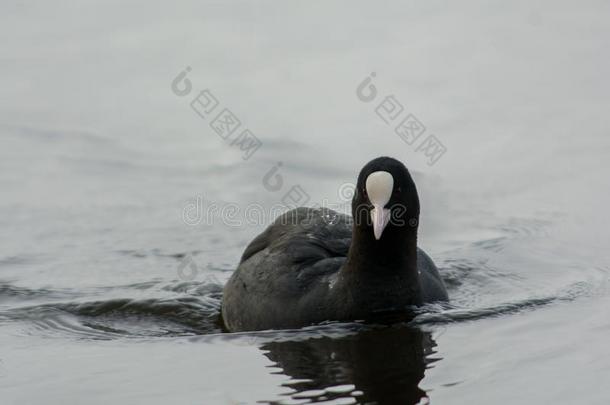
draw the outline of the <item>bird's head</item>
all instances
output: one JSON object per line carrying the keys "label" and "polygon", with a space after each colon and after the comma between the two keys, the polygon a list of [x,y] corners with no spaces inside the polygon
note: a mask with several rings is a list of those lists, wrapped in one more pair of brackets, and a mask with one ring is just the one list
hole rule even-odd
{"label": "bird's head", "polygon": [[359,174],[356,189],[352,203],[352,212],[356,226],[374,236],[375,240],[380,240],[410,233],[417,230],[419,215],[419,201],[416,187],[407,168],[398,160],[388,157],[379,157],[366,164]]}

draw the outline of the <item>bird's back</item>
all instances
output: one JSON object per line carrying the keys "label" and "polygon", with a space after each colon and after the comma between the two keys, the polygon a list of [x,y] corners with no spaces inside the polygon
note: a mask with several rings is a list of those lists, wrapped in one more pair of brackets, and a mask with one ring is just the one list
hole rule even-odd
{"label": "bird's back", "polygon": [[[351,239],[352,223],[351,217],[326,208],[317,209],[300,207],[281,215],[262,233],[251,242],[243,253],[239,266],[225,287],[223,301],[223,320],[230,330],[249,328],[246,325],[269,325],[300,325],[311,313],[299,315],[303,311],[300,304],[308,296],[322,294],[326,283],[341,267],[346,259]],[[320,317],[324,318],[324,311],[320,308]]]}

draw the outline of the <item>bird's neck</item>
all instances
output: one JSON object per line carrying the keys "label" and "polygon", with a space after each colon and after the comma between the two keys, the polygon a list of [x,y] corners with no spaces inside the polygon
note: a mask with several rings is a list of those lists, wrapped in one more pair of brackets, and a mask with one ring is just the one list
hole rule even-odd
{"label": "bird's neck", "polygon": [[388,229],[389,232],[383,234],[379,240],[375,239],[372,231],[355,226],[353,230],[351,243],[344,271],[365,274],[372,272],[378,276],[384,275],[404,277],[418,279],[417,262],[417,230],[413,228],[399,233],[392,229]]}
{"label": "bird's neck", "polygon": [[393,238],[390,233],[377,240],[371,235],[354,230],[353,237],[345,264],[339,273],[339,278],[351,301],[359,304],[353,308],[366,308],[366,313],[358,312],[350,315],[363,319],[370,317],[376,318],[387,312],[392,314],[408,312],[410,307],[421,304],[422,297],[419,273],[417,267],[417,239],[415,231],[407,237]]}

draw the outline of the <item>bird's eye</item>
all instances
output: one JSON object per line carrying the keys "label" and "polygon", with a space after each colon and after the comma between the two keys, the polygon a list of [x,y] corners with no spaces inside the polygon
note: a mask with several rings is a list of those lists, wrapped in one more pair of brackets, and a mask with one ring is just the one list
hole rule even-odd
{"label": "bird's eye", "polygon": [[363,187],[362,192],[363,196],[366,198],[368,198],[368,195],[365,187],[364,189]]}

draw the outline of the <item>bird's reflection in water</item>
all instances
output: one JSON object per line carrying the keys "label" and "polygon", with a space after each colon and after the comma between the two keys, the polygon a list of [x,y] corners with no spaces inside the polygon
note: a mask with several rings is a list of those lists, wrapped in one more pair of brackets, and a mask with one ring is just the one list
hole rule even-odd
{"label": "bird's reflection in water", "polygon": [[426,368],[433,360],[427,357],[434,352],[435,343],[432,339],[430,333],[408,326],[395,326],[368,330],[341,337],[329,337],[311,338],[301,341],[270,342],[261,347],[267,357],[283,370],[282,374],[289,376],[293,380],[285,384],[295,390],[286,401],[273,402],[274,404],[291,403],[301,403],[296,399],[304,399],[304,403],[331,401],[328,403],[393,404],[391,405],[426,403],[426,393],[418,387]]}

